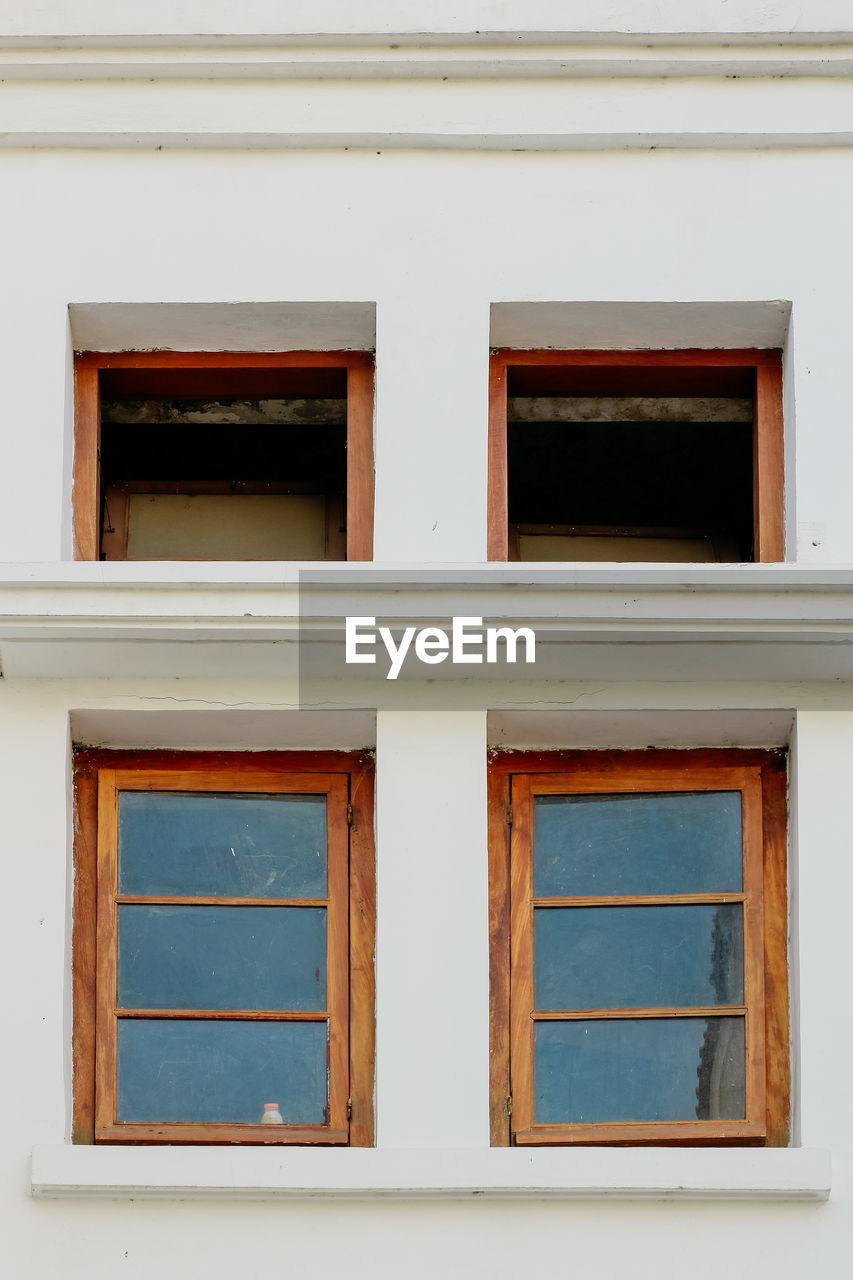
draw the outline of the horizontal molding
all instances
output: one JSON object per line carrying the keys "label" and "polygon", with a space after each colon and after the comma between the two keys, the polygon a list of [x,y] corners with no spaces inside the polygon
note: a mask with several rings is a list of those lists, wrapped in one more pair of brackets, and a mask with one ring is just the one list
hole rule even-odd
{"label": "horizontal molding", "polygon": [[488,620],[512,619],[553,629],[649,637],[658,630],[709,637],[722,633],[759,639],[848,640],[853,636],[853,567],[809,569],[786,565],[550,566],[493,564],[488,566],[422,568],[404,564],[363,567],[250,562],[197,564],[162,562],[153,577],[151,564],[68,563],[59,565],[3,566],[0,575],[0,638],[101,635],[105,629],[144,640],[152,632],[226,632],[233,638],[327,623],[369,610],[379,616],[419,625],[439,617],[479,613]]}
{"label": "horizontal molding", "polygon": [[62,149],[189,150],[415,150],[565,152],[684,150],[763,151],[853,147],[853,131],[793,133],[742,132],[732,133],[554,133],[482,134],[443,132],[295,132],[165,132],[21,131],[0,134],[0,150]]}
{"label": "horizontal molding", "polygon": [[135,592],[142,588],[189,591],[260,589],[273,592],[304,582],[306,575],[323,575],[325,590],[348,589],[352,583],[396,590],[402,581],[418,589],[478,589],[532,587],[559,589],[580,585],[608,592],[621,587],[651,586],[674,589],[719,588],[742,592],[783,592],[794,588],[806,591],[853,591],[853,564],[740,563],[736,564],[553,564],[490,562],[431,563],[404,561],[342,564],[286,561],[183,561],[119,563],[62,560],[30,562],[14,561],[0,562],[0,603],[5,589],[27,590],[96,588]]}
{"label": "horizontal molding", "polygon": [[848,0],[810,0],[806,6],[793,0],[737,0],[737,4],[721,4],[719,0],[555,0],[525,0],[525,4],[507,4],[505,0],[431,0],[429,5],[409,0],[297,0],[248,0],[240,6],[229,0],[129,0],[117,5],[114,0],[39,0],[38,5],[5,0],[0,6],[0,25],[11,37],[64,38],[143,39],[162,34],[178,40],[222,36],[234,39],[292,38],[339,39],[342,31],[352,38],[479,39],[499,36],[508,40],[531,34],[540,40],[552,33],[560,38],[683,39],[775,38],[794,33],[797,40],[807,40],[815,32],[831,36],[850,27]]}
{"label": "horizontal molding", "polygon": [[714,36],[711,44],[689,37],[590,33],[585,36],[550,32],[507,32],[452,36],[394,35],[340,35],[292,37],[178,37],[107,39],[58,38],[48,42],[0,37],[0,79],[68,81],[191,79],[470,79],[738,77],[743,78],[849,77],[853,72],[853,33],[839,33],[835,38],[782,35],[749,39]]}
{"label": "horizontal molding", "polygon": [[715,1200],[827,1200],[832,1184],[829,1152],[805,1149],[587,1149],[335,1150],[240,1148],[147,1148],[44,1145],[33,1148],[31,1190],[36,1197],[189,1198],[256,1199],[338,1197],[353,1199],[584,1198]]}
{"label": "horizontal molding", "polygon": [[[309,641],[311,656],[340,650],[345,616],[373,617],[397,627],[434,625],[454,617],[483,617],[486,626],[532,626],[537,638],[535,667],[521,667],[491,688],[492,668],[449,665],[438,682],[426,687],[435,705],[442,696],[454,703],[467,679],[465,696],[472,705],[506,706],[561,701],[556,685],[587,680],[853,681],[853,569],[809,570],[785,566],[588,566],[573,568],[503,565],[426,569],[400,565],[371,568],[257,564],[191,566],[163,563],[155,580],[150,565],[75,565],[4,568],[0,592],[0,657],[5,678],[99,676],[238,677],[250,667],[255,676],[275,678],[293,699],[301,642]],[[329,676],[308,705],[384,706],[398,686],[385,682],[383,666],[354,667],[332,685]],[[313,678],[304,667],[305,689]]]}

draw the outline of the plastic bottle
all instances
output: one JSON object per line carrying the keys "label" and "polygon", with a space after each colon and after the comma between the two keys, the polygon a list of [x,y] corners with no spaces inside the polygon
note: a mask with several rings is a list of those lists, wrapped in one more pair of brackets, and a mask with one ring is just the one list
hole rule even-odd
{"label": "plastic bottle", "polygon": [[282,1124],[283,1120],[279,1108],[278,1102],[268,1102],[264,1104],[264,1111],[261,1119],[261,1123],[266,1124]]}

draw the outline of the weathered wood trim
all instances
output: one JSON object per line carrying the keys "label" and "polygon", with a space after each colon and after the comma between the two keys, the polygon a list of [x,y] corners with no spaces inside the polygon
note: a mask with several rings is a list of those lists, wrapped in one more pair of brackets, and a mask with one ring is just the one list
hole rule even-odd
{"label": "weathered wood trim", "polygon": [[786,755],[784,749],[690,747],[684,748],[596,749],[495,749],[489,763],[490,771],[501,773],[539,773],[560,772],[594,766],[596,773],[612,773],[615,779],[623,772],[645,767],[661,769],[680,766],[686,769],[713,769],[727,765],[781,768],[784,774]]}
{"label": "weathered wood trim", "polygon": [[[346,548],[348,560],[371,560],[373,553],[374,485],[374,364],[372,354],[358,351],[220,352],[152,352],[82,353],[75,355],[75,412],[73,490],[74,555],[77,560],[99,560],[101,553],[101,504],[99,459],[100,437],[100,372],[142,371],[154,377],[147,394],[155,394],[158,370],[166,377],[181,371],[198,374],[200,382],[213,371],[268,370],[291,370],[341,371],[346,374],[347,426],[347,473]],[[121,536],[110,539],[106,549],[112,558],[122,558]],[[337,546],[332,539],[329,550]]]}
{"label": "weathered wood trim", "polygon": [[353,816],[350,837],[350,1094],[351,1101],[350,1146],[367,1147],[374,1145],[375,1014],[375,941],[376,885],[374,820],[374,766],[372,758],[365,756],[358,767],[350,772],[350,801]]}
{"label": "weathered wood trim", "polygon": [[347,491],[346,514],[346,559],[352,561],[371,561],[373,556],[374,512],[374,370],[372,360],[363,356],[359,362],[352,362],[348,365],[347,382]]}
{"label": "weathered wood trim", "polygon": [[75,750],[75,765],[80,770],[96,770],[102,768],[141,770],[151,769],[174,770],[182,768],[189,770],[207,770],[220,769],[249,774],[261,771],[288,773],[325,773],[361,771],[372,758],[364,751],[339,751],[329,750],[307,751],[294,750],[246,752],[226,751],[188,751],[176,749],[148,749],[86,747]]}
{"label": "weathered wood trim", "polygon": [[488,443],[488,504],[487,559],[496,561],[507,560],[509,553],[507,440],[507,382],[506,365],[499,354],[491,356],[490,365]]}
{"label": "weathered wood trim", "polygon": [[508,372],[509,368],[648,370],[669,370],[676,381],[666,388],[666,395],[690,394],[689,387],[677,384],[678,370],[686,377],[692,371],[706,369],[710,371],[741,370],[754,372],[753,480],[754,561],[777,562],[784,560],[784,453],[782,405],[782,357],[780,351],[758,349],[638,351],[594,350],[571,351],[498,349],[490,358],[488,556],[489,560],[505,560],[509,558],[507,451],[507,412]]}
{"label": "weathered wood trim", "polygon": [[490,1000],[490,1141],[492,1146],[509,1145],[510,1119],[508,1100],[512,1094],[510,1071],[510,905],[509,891],[510,835],[507,813],[510,800],[510,777],[490,770],[488,777],[489,932]]}
{"label": "weathered wood trim", "polygon": [[779,361],[779,350],[755,348],[689,348],[665,350],[649,350],[583,349],[575,350],[498,348],[491,354],[494,365],[505,367],[513,366],[568,367],[677,368],[774,367]]}
{"label": "weathered wood trim", "polygon": [[152,1143],[208,1145],[286,1145],[291,1146],[314,1145],[346,1145],[348,1137],[347,1129],[336,1130],[323,1126],[287,1126],[288,1134],[286,1138],[275,1136],[280,1126],[242,1125],[208,1125],[188,1124],[125,1124],[105,1125],[98,1128],[96,1136],[97,1143],[118,1143],[129,1145]]}
{"label": "weathered wood trim", "polygon": [[790,1141],[791,1106],[787,878],[788,847],[787,830],[787,775],[784,758],[777,755],[767,760],[762,767],[765,919],[765,967],[764,971],[765,1003],[767,1121],[767,1145],[785,1147]]}
{"label": "weathered wood trim", "polygon": [[72,1143],[83,1144],[94,1143],[95,1103],[95,1050],[96,944],[97,810],[97,772],[91,767],[79,766],[74,773],[74,824],[73,850],[74,868],[72,934],[72,998],[74,1013],[72,1033]]}
{"label": "weathered wood trim", "polygon": [[98,367],[92,360],[79,358],[75,361],[74,380],[74,435],[72,505],[74,554],[76,560],[97,560],[99,556],[100,510],[100,477],[99,458],[100,436],[100,405]]}
{"label": "weathered wood trim", "polygon": [[[75,856],[73,964],[74,1024],[73,1141],[153,1142],[343,1143],[368,1147],[374,1142],[373,1089],[375,1048],[374,982],[375,890],[373,818],[373,759],[364,752],[197,752],[88,749],[75,753]],[[271,1134],[253,1125],[117,1124],[115,1109],[115,1053],[116,1017],[163,1016],[160,1010],[115,1010],[116,889],[116,796],[119,789],[189,789],[202,790],[229,788],[257,791],[272,788],[282,792],[325,791],[329,798],[329,875],[328,922],[328,1009],[306,1015],[283,1010],[253,1011],[238,1016],[263,1020],[329,1020],[330,1067],[329,1116],[327,1126],[290,1126]],[[213,1017],[236,1017],[240,1011],[211,1011]],[[207,1016],[204,1011],[190,1010],[187,1017]],[[202,900],[181,896],[181,902]]]}
{"label": "weathered wood trim", "polygon": [[[692,750],[567,751],[499,752],[490,763],[489,820],[491,1144],[657,1143],[787,1145],[790,1120],[790,1050],[789,1046],[786,872],[786,763],[783,751],[704,748]],[[745,1005],[715,1009],[711,1012],[745,1015],[747,1050],[747,1107],[744,1121],[708,1121],[653,1125],[537,1125],[533,1123],[532,1037],[532,897],[530,840],[532,793],[717,789],[738,789],[744,797],[744,890],[725,899],[745,903]],[[630,1016],[696,1016],[697,1009],[631,1010]],[[620,1010],[572,1011],[566,1017],[617,1017]],[[511,960],[508,965],[505,918],[511,902]],[[506,867],[507,830],[511,830],[511,868]],[[512,1096],[512,1125],[503,1110],[508,1095]],[[708,895],[676,895],[671,898],[706,899]],[[507,802],[511,795],[511,828],[507,827]],[[557,1011],[537,1016],[539,1020],[562,1016]],[[509,1024],[512,1028],[511,1052],[506,1043]],[[553,899],[560,906],[576,899]]]}
{"label": "weathered wood trim", "polygon": [[753,468],[755,539],[755,561],[780,563],[785,557],[784,534],[784,453],[782,356],[774,353],[773,358],[756,365],[755,421],[753,435]]}

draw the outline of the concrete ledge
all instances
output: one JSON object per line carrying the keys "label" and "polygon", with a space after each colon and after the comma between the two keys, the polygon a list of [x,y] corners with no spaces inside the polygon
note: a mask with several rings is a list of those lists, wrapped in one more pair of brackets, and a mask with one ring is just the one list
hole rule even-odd
{"label": "concrete ledge", "polygon": [[376,306],[372,301],[284,301],[260,303],[70,303],[68,310],[74,351],[110,352],[159,350],[257,352],[299,350],[335,351],[343,349],[373,351],[376,343]]}
{"label": "concrete ledge", "polygon": [[250,1148],[41,1146],[32,1149],[32,1194],[39,1197],[186,1198],[232,1198],[253,1199],[339,1197],[355,1199],[580,1198],[825,1201],[830,1194],[830,1152],[805,1149],[576,1149],[338,1150]]}
{"label": "concrete ledge", "polygon": [[165,634],[190,633],[214,640],[271,632],[274,639],[310,625],[326,626],[349,614],[376,613],[399,623],[477,613],[494,620],[514,619],[547,629],[570,628],[581,636],[607,631],[626,638],[674,631],[700,639],[710,637],[849,641],[853,633],[853,566],[626,564],[479,564],[475,565],[341,564],[294,562],[142,562],[136,563],[66,562],[0,565],[0,639],[99,638],[107,633],[151,640],[153,627]]}
{"label": "concrete ledge", "polygon": [[[151,676],[229,678],[245,674],[249,643],[255,676],[297,681],[300,642],[340,643],[344,616],[379,617],[394,626],[427,625],[456,616],[485,618],[487,625],[531,626],[537,633],[536,667],[525,674],[540,681],[569,680],[835,680],[853,681],[853,569],[849,566],[810,569],[786,565],[621,565],[567,566],[494,564],[469,566],[239,564],[228,563],[162,564],[89,563],[0,566],[0,653],[4,677]],[[346,669],[348,694],[340,705],[374,706],[378,693],[374,667]],[[479,705],[506,706],[508,683],[499,697],[483,688],[484,671],[476,671],[471,690]],[[328,673],[335,667],[325,667],[318,705],[329,705]],[[469,667],[448,666],[458,690]],[[553,687],[536,695],[526,679],[526,697],[554,698]]]}

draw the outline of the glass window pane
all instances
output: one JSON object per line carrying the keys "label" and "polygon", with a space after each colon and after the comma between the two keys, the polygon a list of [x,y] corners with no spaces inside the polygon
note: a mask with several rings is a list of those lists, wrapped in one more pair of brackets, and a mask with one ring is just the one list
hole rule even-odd
{"label": "glass window pane", "polygon": [[276,907],[149,906],[124,904],[118,907],[118,1005],[122,1008],[271,1010],[318,1011],[326,1007],[326,908]]}
{"label": "glass window pane", "polygon": [[534,803],[534,892],[536,896],[592,896],[739,892],[742,887],[741,795],[737,791],[614,795],[538,796]]}
{"label": "glass window pane", "polygon": [[673,1122],[700,1119],[743,1119],[745,1115],[745,1059],[744,1020],[739,1017],[687,1018],[659,1019],[610,1019],[536,1023],[534,1039],[534,1117],[536,1123],[577,1123],[643,1121]]}
{"label": "glass window pane", "polygon": [[123,791],[119,797],[119,893],[179,896],[326,897],[326,797],[307,795],[267,795]]}
{"label": "glass window pane", "polygon": [[743,911],[739,904],[564,908],[539,908],[534,911],[534,968],[535,1008],[543,1010],[573,1009],[682,1007],[743,1003]]}
{"label": "glass window pane", "polygon": [[326,1022],[246,1022],[234,1020],[118,1019],[118,1120],[143,1122],[260,1123],[265,1103],[277,1101],[284,1123],[319,1124],[325,1122],[326,1092]]}

